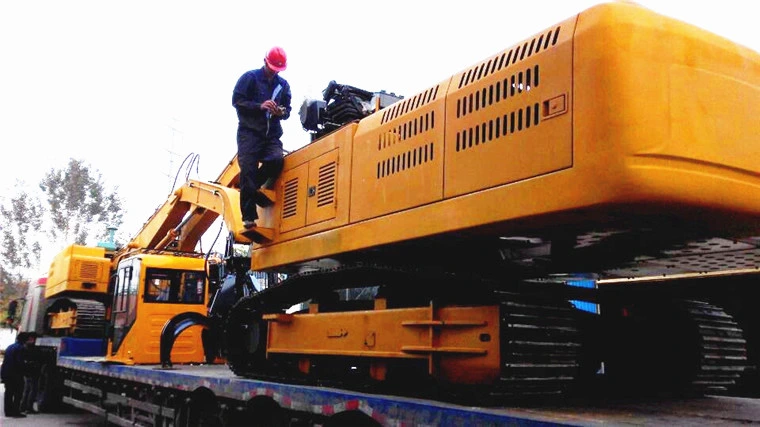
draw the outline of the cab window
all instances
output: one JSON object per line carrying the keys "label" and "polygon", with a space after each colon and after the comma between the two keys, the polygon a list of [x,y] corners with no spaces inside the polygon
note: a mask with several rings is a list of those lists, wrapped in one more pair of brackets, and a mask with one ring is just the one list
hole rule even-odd
{"label": "cab window", "polygon": [[193,271],[162,269],[152,269],[148,268],[146,273],[144,299],[145,302],[152,303],[172,303],[195,304],[202,304],[204,300],[205,277],[203,272]]}

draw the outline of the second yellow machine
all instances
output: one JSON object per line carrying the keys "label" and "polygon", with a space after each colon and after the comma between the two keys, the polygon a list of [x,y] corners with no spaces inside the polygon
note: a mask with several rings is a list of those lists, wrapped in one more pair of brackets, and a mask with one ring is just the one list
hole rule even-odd
{"label": "second yellow machine", "polygon": [[[51,265],[44,293],[46,308],[43,334],[62,337],[108,338],[105,361],[129,364],[159,364],[163,359],[169,363],[201,363],[217,360],[213,334],[203,331],[211,327],[207,316],[212,297],[224,279],[219,272],[222,260],[210,259],[210,254],[196,251],[196,246],[203,235],[217,218],[221,217],[229,230],[242,230],[242,220],[239,211],[239,192],[236,188],[239,170],[234,158],[213,183],[190,180],[172,193],[164,204],[160,206],[128,244],[122,248],[91,247],[73,244],[57,255]],[[248,244],[250,240],[237,232],[231,232],[227,241]],[[241,289],[252,289],[249,277]]]}

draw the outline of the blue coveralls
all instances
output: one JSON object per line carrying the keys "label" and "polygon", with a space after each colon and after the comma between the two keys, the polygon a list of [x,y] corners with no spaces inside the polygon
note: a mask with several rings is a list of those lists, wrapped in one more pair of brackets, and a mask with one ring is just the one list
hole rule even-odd
{"label": "blue coveralls", "polygon": [[21,402],[24,386],[24,378],[23,373],[25,348],[23,343],[17,341],[6,348],[4,357],[0,371],[0,377],[5,386],[4,401],[4,411],[6,416],[14,416],[20,414],[21,410]]}
{"label": "blue coveralls", "polygon": [[[240,166],[240,206],[244,222],[257,220],[256,204],[257,190],[270,178],[276,178],[282,170],[283,160],[283,148],[280,139],[283,133],[280,121],[289,118],[291,111],[291,91],[288,82],[277,74],[269,81],[263,68],[249,71],[239,78],[233,93],[232,104],[236,109],[239,121],[237,135],[238,162]],[[261,109],[261,104],[272,98],[278,105],[285,108],[283,116],[274,116]]]}

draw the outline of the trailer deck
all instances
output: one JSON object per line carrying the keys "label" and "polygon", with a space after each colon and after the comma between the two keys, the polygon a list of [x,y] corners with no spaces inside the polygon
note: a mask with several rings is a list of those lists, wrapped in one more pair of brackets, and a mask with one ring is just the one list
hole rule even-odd
{"label": "trailer deck", "polygon": [[181,365],[167,370],[156,365],[129,366],[105,363],[103,357],[59,357],[57,366],[84,372],[180,390],[192,391],[202,387],[210,390],[219,397],[245,401],[257,396],[268,396],[285,409],[327,416],[349,410],[358,410],[370,416],[382,425],[394,426],[471,425],[486,426],[509,425],[570,425],[587,426],[612,425],[712,425],[760,424],[760,400],[756,399],[721,396],[712,396],[688,398],[638,398],[634,400],[605,398],[577,399],[562,405],[550,405],[490,408],[458,405],[423,399],[362,393],[331,388],[284,384],[249,379],[238,377],[224,365]]}

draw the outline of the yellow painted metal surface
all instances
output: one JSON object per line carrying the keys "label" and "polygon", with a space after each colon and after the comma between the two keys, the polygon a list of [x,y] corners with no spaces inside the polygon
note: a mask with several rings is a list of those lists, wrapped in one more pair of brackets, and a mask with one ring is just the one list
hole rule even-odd
{"label": "yellow painted metal surface", "polygon": [[306,225],[306,196],[308,185],[308,177],[309,167],[308,163],[303,163],[284,172],[281,178],[283,183],[281,192],[282,196],[280,222],[280,232],[285,233],[289,231],[300,229]]}
{"label": "yellow painted metal surface", "polygon": [[164,204],[156,211],[137,236],[129,243],[130,247],[139,249],[146,248],[156,248],[161,249],[176,237],[175,229],[191,210],[199,209],[199,213],[195,216],[195,226],[191,229],[184,227],[186,235],[180,241],[177,250],[186,251],[194,251],[198,241],[211,223],[221,215],[229,228],[235,232],[236,241],[243,242],[250,242],[250,240],[238,232],[243,230],[241,213],[239,207],[239,190],[221,185],[194,180],[190,180],[174,192]]}
{"label": "yellow painted metal surface", "polygon": [[335,218],[337,213],[337,209],[339,172],[339,151],[334,149],[309,162],[306,215],[306,225],[312,225]]}
{"label": "yellow painted metal surface", "polygon": [[[115,354],[112,354],[112,340],[109,341],[106,357],[107,361],[129,364],[160,364],[160,336],[165,323],[175,315],[186,312],[194,312],[205,315],[209,296],[205,291],[202,304],[165,303],[146,302],[146,286],[145,279],[148,268],[186,270],[204,272],[204,259],[199,257],[192,258],[169,255],[142,254],[139,274],[140,280],[136,295],[129,302],[138,305],[136,318]],[[193,326],[182,332],[176,340],[171,353],[172,363],[204,363],[205,359],[201,337],[202,326]]]}
{"label": "yellow painted metal surface", "polygon": [[452,307],[433,309],[429,307],[348,312],[300,314],[284,318],[269,316],[268,355],[282,354],[351,356],[375,359],[419,359],[426,360],[431,371],[441,378],[466,383],[487,383],[497,379],[500,369],[499,310],[497,306],[478,307]]}
{"label": "yellow painted metal surface", "polygon": [[55,330],[68,330],[74,328],[76,324],[76,310],[66,310],[62,311],[48,314],[48,320],[50,329]]}
{"label": "yellow painted metal surface", "polygon": [[399,102],[365,119],[360,123],[354,139],[350,218],[352,223],[437,201],[443,197],[445,95],[449,85],[448,79],[414,96]]}
{"label": "yellow painted metal surface", "polygon": [[[523,230],[590,220],[601,224],[625,214],[668,213],[709,224],[720,224],[727,233],[758,233],[760,209],[760,166],[756,136],[760,134],[760,55],[710,33],[632,4],[620,2],[598,5],[491,56],[432,87],[439,91],[430,98],[430,88],[358,122],[342,132],[341,153],[352,152],[353,165],[340,164],[340,183],[351,191],[337,191],[337,218],[279,234],[269,243],[253,247],[252,268],[256,270],[274,269],[310,260],[449,232],[499,235],[518,234]],[[287,156],[286,164],[305,164],[332,149],[337,142],[329,136]],[[279,229],[279,204],[264,211],[265,221]],[[420,147],[432,147],[432,160],[420,162]],[[435,125],[420,128],[420,122],[435,114]],[[347,205],[351,214],[348,221],[338,219]],[[503,93],[496,102],[497,88]]]}
{"label": "yellow painted metal surface", "polygon": [[239,188],[239,178],[240,170],[239,165],[237,159],[237,154],[228,162],[228,164],[225,168],[216,179],[214,183],[227,187],[234,188]]}
{"label": "yellow painted metal surface", "polygon": [[274,206],[263,208],[259,206],[260,226],[276,229],[275,241],[291,240],[324,230],[331,229],[347,224],[349,220],[349,205],[347,201],[350,190],[352,140],[357,127],[357,124],[350,124],[322,138],[318,143],[311,144],[291,154],[286,156],[282,173],[275,186],[277,200]]}
{"label": "yellow painted metal surface", "polygon": [[737,213],[757,215],[760,204],[755,196],[759,188],[756,137],[760,132],[760,124],[756,119],[760,105],[760,58],[758,54],[722,38],[684,23],[655,15],[646,9],[629,5],[614,7],[610,5],[596,8],[580,16],[575,44],[575,134],[577,157],[584,169],[593,168],[603,173],[612,185],[605,186],[610,198],[634,203],[651,201],[719,209]]}
{"label": "yellow painted metal surface", "polygon": [[110,259],[105,257],[105,249],[101,247],[88,247],[80,245],[71,245],[56,255],[50,267],[44,297],[49,298],[66,293],[82,293],[105,294],[108,289]]}
{"label": "yellow painted metal surface", "polygon": [[569,107],[572,103],[573,37],[575,19],[569,19],[454,75],[446,98],[445,145],[445,197],[449,198],[558,171],[572,166],[572,112]]}

